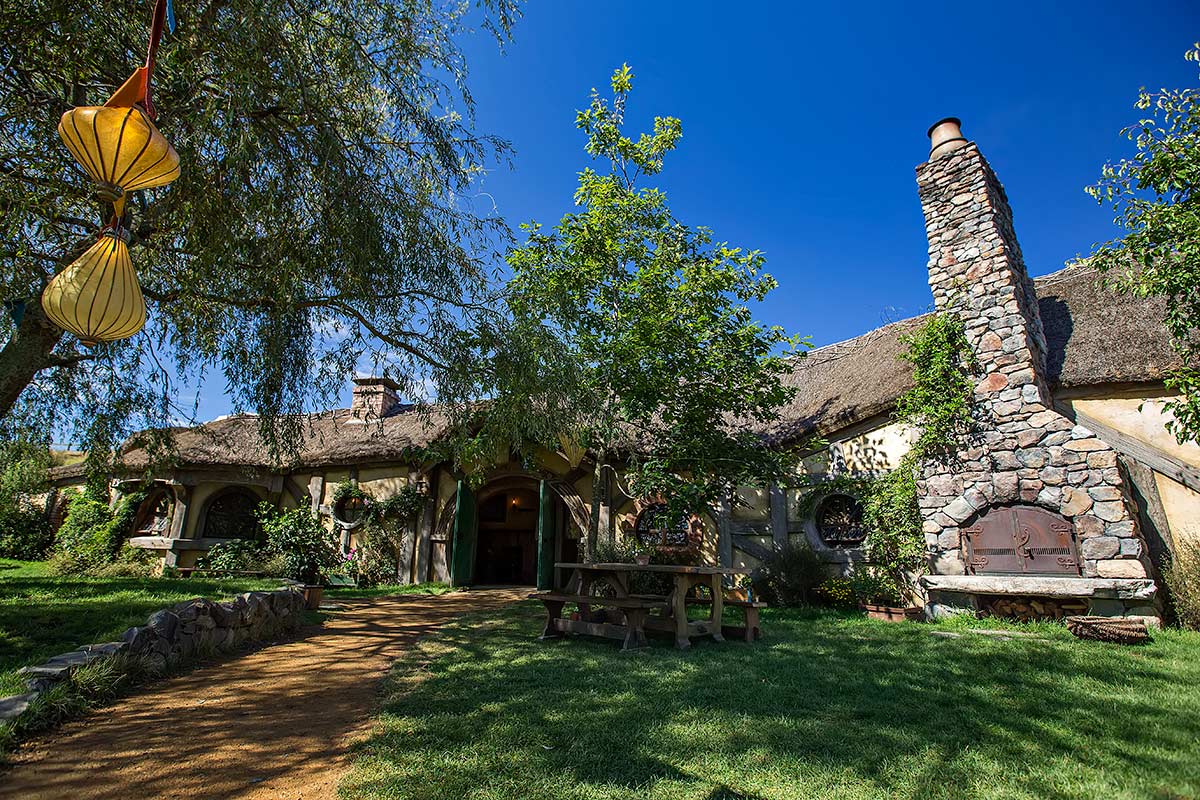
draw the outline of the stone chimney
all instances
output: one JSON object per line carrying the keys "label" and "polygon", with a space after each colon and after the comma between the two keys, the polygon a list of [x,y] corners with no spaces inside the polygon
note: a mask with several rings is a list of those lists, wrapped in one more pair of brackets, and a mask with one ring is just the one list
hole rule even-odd
{"label": "stone chimney", "polygon": [[398,393],[399,385],[390,379],[383,377],[357,377],[352,380],[354,385],[351,409],[355,417],[366,420],[385,417],[394,412],[400,404]]}
{"label": "stone chimney", "polygon": [[953,311],[961,317],[980,366],[975,398],[984,427],[977,438],[962,448],[954,466],[928,465],[919,484],[924,527],[935,574],[961,574],[970,570],[963,535],[975,521],[996,506],[1035,505],[1066,518],[1077,546],[1079,572],[1083,577],[1140,578],[1146,576],[1145,553],[1114,451],[1093,433],[1056,412],[1045,375],[1046,347],[1034,285],[1027,274],[1005,191],[977,146],[962,136],[958,120],[950,118],[929,129],[933,146],[929,160],[915,170],[929,243],[929,281],[937,309]]}

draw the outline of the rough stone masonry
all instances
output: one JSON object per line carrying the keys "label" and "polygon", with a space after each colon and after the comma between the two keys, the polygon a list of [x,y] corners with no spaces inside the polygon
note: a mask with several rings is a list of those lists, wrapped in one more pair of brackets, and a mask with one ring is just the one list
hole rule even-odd
{"label": "rough stone masonry", "polygon": [[953,119],[951,136],[935,146],[929,161],[917,167],[917,179],[929,243],[929,280],[937,308],[960,314],[981,368],[975,391],[983,430],[960,448],[955,466],[928,465],[918,486],[927,544],[931,552],[933,572],[946,576],[966,572],[961,528],[993,506],[1021,504],[1036,505],[1062,515],[1073,525],[1084,578],[1144,578],[1147,574],[1146,552],[1114,450],[1088,430],[1055,411],[1045,373],[1046,346],[1034,286],[1026,271],[1004,189],[976,145],[962,138]]}

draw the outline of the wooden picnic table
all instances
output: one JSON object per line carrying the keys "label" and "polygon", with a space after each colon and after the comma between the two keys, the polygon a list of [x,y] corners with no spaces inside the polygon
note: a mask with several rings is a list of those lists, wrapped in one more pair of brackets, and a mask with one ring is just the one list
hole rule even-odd
{"label": "wooden picnic table", "polygon": [[[609,585],[618,600],[643,600],[650,604],[647,610],[665,610],[666,616],[647,615],[641,623],[646,628],[674,633],[677,648],[687,649],[693,636],[711,635],[715,641],[723,642],[722,619],[724,604],[724,576],[729,575],[749,575],[751,569],[735,567],[650,564],[559,562],[554,566],[572,571],[563,596],[590,597],[592,587],[598,583]],[[630,594],[630,577],[637,573],[655,573],[671,575],[672,591],[663,598]],[[711,602],[708,619],[690,620],[687,613],[689,591],[698,586],[710,588]],[[620,632],[597,630],[596,624],[560,618],[557,622],[558,630],[607,635]],[[588,613],[587,603],[576,599],[582,613]],[[604,605],[604,599],[597,596],[596,605]]]}

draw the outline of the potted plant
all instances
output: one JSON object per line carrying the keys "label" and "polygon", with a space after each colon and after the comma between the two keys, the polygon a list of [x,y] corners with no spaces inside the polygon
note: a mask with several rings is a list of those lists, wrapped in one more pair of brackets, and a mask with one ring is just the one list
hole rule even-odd
{"label": "potted plant", "polygon": [[320,519],[307,508],[279,511],[268,503],[259,505],[258,514],[271,549],[279,555],[285,567],[286,576],[301,583],[308,609],[318,609],[323,596],[323,582],[326,571],[334,568],[341,563],[340,549],[333,533],[324,527]]}
{"label": "potted plant", "polygon": [[895,622],[918,618],[920,607],[905,605],[905,592],[899,581],[876,569],[869,567],[857,569],[850,577],[851,586],[860,608],[865,611],[869,618]]}
{"label": "potted plant", "polygon": [[638,542],[633,549],[633,553],[634,563],[640,565],[649,565],[653,550],[648,546]]}

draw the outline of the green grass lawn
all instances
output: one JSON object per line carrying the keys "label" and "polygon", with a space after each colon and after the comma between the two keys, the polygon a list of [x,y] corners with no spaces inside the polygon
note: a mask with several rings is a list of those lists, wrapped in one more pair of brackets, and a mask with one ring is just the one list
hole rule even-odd
{"label": "green grass lawn", "polygon": [[50,657],[91,643],[116,640],[128,627],[142,624],[153,611],[196,597],[223,599],[244,591],[278,587],[277,580],[233,579],[88,578],[55,576],[41,563],[0,559],[0,696],[24,691],[24,681],[15,674],[18,668],[41,662]]}
{"label": "green grass lawn", "polygon": [[[1035,635],[1005,639],[968,632],[997,623],[889,624],[835,612],[769,611],[763,617],[768,640],[758,643],[701,644],[681,654],[659,639],[651,649],[624,655],[615,643],[582,638],[540,643],[541,608],[526,602],[499,613],[466,618],[412,652],[393,670],[377,729],[361,748],[342,790],[344,798],[597,800],[604,799],[701,800],[828,798],[1179,798],[1200,796],[1200,635],[1163,630],[1149,646],[1129,647],[1077,641],[1056,625],[1024,627]],[[961,633],[956,639],[933,636],[934,630]]]}

